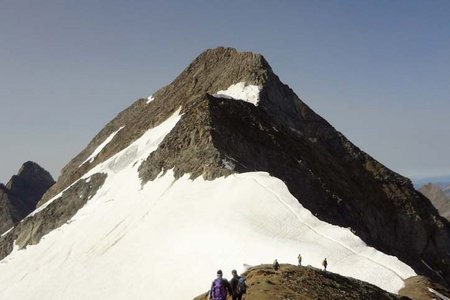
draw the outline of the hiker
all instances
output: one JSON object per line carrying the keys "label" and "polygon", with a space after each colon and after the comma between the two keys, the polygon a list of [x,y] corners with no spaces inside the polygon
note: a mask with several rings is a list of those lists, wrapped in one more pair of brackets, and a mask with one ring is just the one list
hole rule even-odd
{"label": "hiker", "polygon": [[226,300],[227,296],[227,292],[231,294],[231,287],[227,279],[223,278],[222,279],[223,274],[221,270],[217,270],[217,277],[212,283],[209,295],[211,300]]}
{"label": "hiker", "polygon": [[323,268],[324,266],[324,271],[326,271],[328,263],[327,264],[327,259],[325,258],[322,263]]}
{"label": "hiker", "polygon": [[245,294],[246,293],[246,289],[247,287],[245,282],[245,278],[237,275],[237,271],[236,270],[232,270],[232,274],[233,278],[230,280],[230,284],[232,293],[232,300],[241,300],[244,293]]}
{"label": "hiker", "polygon": [[275,261],[273,263],[273,268],[276,270],[274,271],[278,271],[279,267],[279,264],[276,258]]}
{"label": "hiker", "polygon": [[298,266],[301,266],[302,258],[301,254],[299,254],[298,257]]}

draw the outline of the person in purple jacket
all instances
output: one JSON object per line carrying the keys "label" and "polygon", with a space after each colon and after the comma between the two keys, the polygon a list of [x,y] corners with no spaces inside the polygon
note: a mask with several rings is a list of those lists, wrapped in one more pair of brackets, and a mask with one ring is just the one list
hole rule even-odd
{"label": "person in purple jacket", "polygon": [[211,300],[226,300],[227,294],[231,294],[232,293],[230,284],[227,279],[223,278],[223,274],[221,270],[217,270],[217,277],[212,283],[209,295]]}

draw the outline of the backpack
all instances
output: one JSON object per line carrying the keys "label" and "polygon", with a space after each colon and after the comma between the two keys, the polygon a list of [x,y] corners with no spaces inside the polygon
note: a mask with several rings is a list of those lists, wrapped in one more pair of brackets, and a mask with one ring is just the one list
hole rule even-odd
{"label": "backpack", "polygon": [[214,300],[225,300],[227,295],[225,284],[221,278],[218,278],[213,281],[211,292],[212,298]]}
{"label": "backpack", "polygon": [[245,279],[244,277],[240,277],[237,284],[236,291],[238,295],[242,295],[246,293],[246,284]]}

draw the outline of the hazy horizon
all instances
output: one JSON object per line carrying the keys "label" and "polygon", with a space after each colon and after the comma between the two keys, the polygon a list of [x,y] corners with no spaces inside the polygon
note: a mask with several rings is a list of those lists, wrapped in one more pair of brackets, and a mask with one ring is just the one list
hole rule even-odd
{"label": "hazy horizon", "polygon": [[204,49],[225,46],[262,53],[283,82],[289,85],[304,102],[364,151],[394,171],[411,178],[425,178],[450,175],[450,162],[447,158],[450,151],[450,18],[450,1],[348,1],[344,2],[318,1],[238,1],[230,3],[203,1],[137,1],[133,2],[111,1],[5,1],[0,12],[0,91],[2,142],[0,149],[0,182],[6,183],[25,161],[33,160],[52,173],[56,180],[61,168],[85,147],[89,142],[112,118],[139,98],[148,96],[171,81]]}

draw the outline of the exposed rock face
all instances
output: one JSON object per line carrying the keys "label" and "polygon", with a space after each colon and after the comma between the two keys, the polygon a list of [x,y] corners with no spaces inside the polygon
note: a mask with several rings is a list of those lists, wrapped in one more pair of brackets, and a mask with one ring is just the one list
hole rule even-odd
{"label": "exposed rock face", "polygon": [[8,229],[21,220],[32,211],[35,209],[37,203],[44,193],[55,183],[51,175],[45,170],[37,164],[29,161],[23,164],[18,173],[19,174],[13,176],[6,185],[0,185],[0,205],[1,209],[0,222],[0,232],[3,232]]}
{"label": "exposed rock face", "polygon": [[[245,52],[241,53],[229,48],[219,48],[205,51],[196,59],[169,85],[156,92],[151,103],[142,98],[122,112],[103,129],[86,148],[65,167],[58,181],[42,198],[40,206],[70,185],[94,166],[126,147],[147,130],[159,124],[181,106],[183,116],[174,129],[139,168],[143,183],[156,177],[161,171],[172,169],[178,177],[187,172],[193,177],[201,176],[211,179],[237,172],[266,171],[284,181],[293,195],[310,211],[324,221],[344,227],[349,227],[367,243],[385,252],[396,256],[413,267],[416,271],[444,282],[450,283],[450,226],[447,220],[440,217],[428,199],[414,189],[410,181],[385,167],[356,147],[299,99],[292,90],[281,82],[261,55]],[[259,86],[261,90],[259,106],[255,106],[247,102],[218,98],[211,95],[239,82]],[[125,125],[91,163],[83,163],[104,140]]]}
{"label": "exposed rock face", "polygon": [[[391,294],[373,285],[352,278],[348,278],[334,273],[321,271],[317,269],[309,267],[298,267],[291,265],[286,265],[282,264],[279,270],[275,271],[270,265],[264,265],[253,267],[243,274],[245,278],[248,287],[245,300],[254,300],[299,299],[303,300],[314,299],[405,299],[409,298]],[[193,299],[198,300],[209,299],[206,293]]]}
{"label": "exposed rock face", "polygon": [[436,208],[441,216],[442,216],[448,220],[450,220],[450,197],[445,194],[438,186],[434,185],[430,183],[423,186],[419,189],[420,192],[427,197]]}

